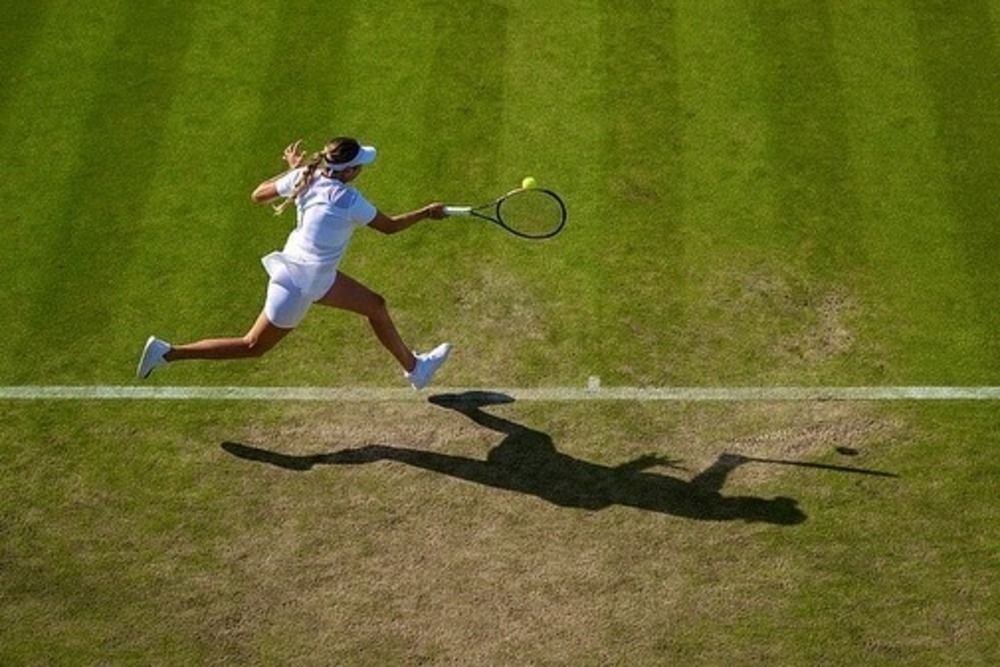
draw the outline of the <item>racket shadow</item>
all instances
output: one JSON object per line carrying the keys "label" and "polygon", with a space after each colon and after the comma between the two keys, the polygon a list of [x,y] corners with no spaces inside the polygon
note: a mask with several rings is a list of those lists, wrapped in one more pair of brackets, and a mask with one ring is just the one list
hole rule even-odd
{"label": "racket shadow", "polygon": [[549,433],[491,414],[484,407],[514,402],[508,395],[488,392],[431,395],[429,403],[453,411],[503,436],[501,441],[488,452],[484,460],[392,444],[374,444],[311,455],[290,455],[236,442],[224,442],[220,447],[233,456],[301,473],[323,465],[361,465],[379,462],[396,462],[497,489],[530,495],[559,506],[597,511],[618,505],[700,521],[741,521],[791,525],[802,523],[807,517],[795,499],[782,496],[768,498],[722,493],[727,479],[734,470],[745,464],[797,465],[834,471],[892,476],[888,473],[794,461],[755,459],[732,454],[722,454],[709,467],[690,478],[668,475],[663,470],[684,470],[677,461],[651,454],[617,465],[606,465],[575,458],[557,450]]}

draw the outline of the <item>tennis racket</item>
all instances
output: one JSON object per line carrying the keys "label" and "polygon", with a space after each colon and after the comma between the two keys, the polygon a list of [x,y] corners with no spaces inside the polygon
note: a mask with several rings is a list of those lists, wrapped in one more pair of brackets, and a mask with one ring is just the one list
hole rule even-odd
{"label": "tennis racket", "polygon": [[494,223],[518,237],[536,240],[551,238],[559,233],[566,223],[567,213],[565,204],[556,193],[546,189],[534,188],[526,189],[520,188],[511,191],[491,202],[477,206],[445,206],[444,210],[445,216],[471,216]]}

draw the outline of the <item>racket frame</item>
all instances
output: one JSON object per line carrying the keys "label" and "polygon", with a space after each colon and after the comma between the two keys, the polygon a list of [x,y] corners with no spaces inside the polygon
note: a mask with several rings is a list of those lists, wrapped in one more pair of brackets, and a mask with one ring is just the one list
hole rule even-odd
{"label": "racket frame", "polygon": [[[490,202],[476,206],[444,206],[445,215],[451,217],[474,217],[491,222],[498,225],[508,232],[522,238],[536,240],[544,240],[555,236],[562,231],[567,219],[567,210],[565,204],[558,194],[545,188],[516,188]],[[544,234],[531,234],[520,231],[505,224],[500,214],[500,207],[504,201],[515,195],[529,190],[543,193],[549,196],[559,205],[561,216],[558,225]],[[487,212],[492,211],[492,216]]]}

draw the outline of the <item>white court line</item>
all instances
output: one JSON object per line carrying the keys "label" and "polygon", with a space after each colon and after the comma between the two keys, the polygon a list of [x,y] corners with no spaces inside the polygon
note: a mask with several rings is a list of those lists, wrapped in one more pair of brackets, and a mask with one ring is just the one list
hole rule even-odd
{"label": "white court line", "polygon": [[435,394],[473,391],[503,393],[519,401],[552,401],[561,402],[584,401],[706,401],[729,402],[764,401],[889,401],[912,400],[1000,400],[1000,387],[908,386],[826,387],[606,387],[591,381],[587,387],[558,386],[531,388],[437,387],[420,392],[408,388],[322,387],[150,386],[108,385],[74,386],[0,386],[0,400],[239,400],[341,402],[423,402]]}

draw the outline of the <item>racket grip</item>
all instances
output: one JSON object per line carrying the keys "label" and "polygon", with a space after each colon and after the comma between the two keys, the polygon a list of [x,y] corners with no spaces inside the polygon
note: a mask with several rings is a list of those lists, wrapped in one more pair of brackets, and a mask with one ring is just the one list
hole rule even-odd
{"label": "racket grip", "polygon": [[443,210],[446,216],[467,216],[471,214],[471,207],[455,206],[445,206]]}

